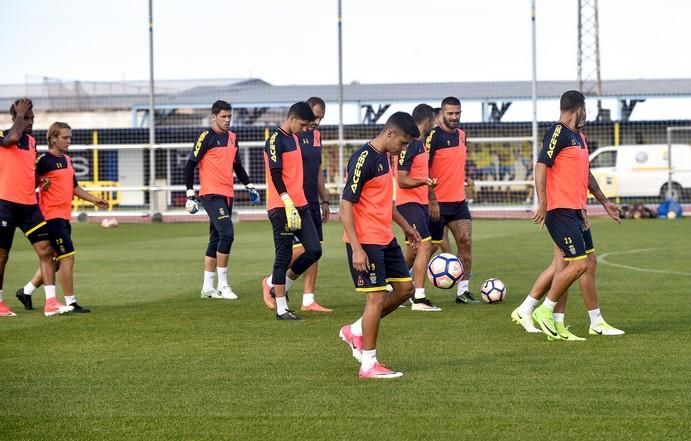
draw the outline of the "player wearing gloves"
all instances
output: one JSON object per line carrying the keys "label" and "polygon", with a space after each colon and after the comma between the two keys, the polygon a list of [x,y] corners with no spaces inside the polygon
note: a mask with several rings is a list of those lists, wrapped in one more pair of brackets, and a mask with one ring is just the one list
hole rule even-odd
{"label": "player wearing gloves", "polygon": [[[233,224],[231,218],[234,193],[233,171],[248,191],[251,203],[255,205],[261,203],[261,197],[250,181],[249,177],[240,161],[236,134],[229,130],[232,115],[231,104],[220,100],[211,105],[211,127],[200,134],[188,159],[185,169],[185,182],[187,190],[186,210],[193,215],[199,210],[199,203],[195,197],[194,185],[194,170],[198,164],[200,184],[199,200],[205,209],[210,221],[208,245],[204,262],[204,276],[201,297],[206,298],[234,300],[238,297],[232,290],[228,282],[228,259],[234,236]],[[214,278],[217,272],[218,282],[214,288]]]}
{"label": "player wearing gloves", "polygon": [[[286,291],[297,277],[304,272],[321,257],[322,252],[316,227],[311,216],[303,188],[303,163],[297,134],[306,129],[315,118],[312,110],[306,102],[298,102],[290,107],[287,119],[271,135],[266,141],[265,156],[267,191],[267,208],[273,231],[275,247],[275,258],[271,280],[262,282],[265,303],[270,295],[270,287],[274,288],[276,315],[277,320],[302,320],[288,308]],[[299,239],[305,251],[290,266],[294,237]]]}
{"label": "player wearing gloves", "polygon": [[[330,215],[329,198],[325,185],[322,164],[322,148],[321,135],[318,128],[325,115],[325,101],[318,97],[311,97],[306,102],[311,108],[316,118],[309,124],[309,130],[298,133],[303,166],[303,190],[308,204],[309,210],[316,227],[320,243],[324,242],[322,223],[328,221]],[[315,296],[316,281],[318,273],[318,262],[315,263],[303,273],[303,290],[301,311],[322,312],[332,312],[332,309],[326,308],[317,303]],[[292,263],[305,251],[302,245],[297,239],[293,246]],[[263,298],[268,309],[275,309],[275,298],[270,295]],[[264,290],[268,285],[269,291],[271,287],[269,283],[272,276],[268,275],[262,283]]]}

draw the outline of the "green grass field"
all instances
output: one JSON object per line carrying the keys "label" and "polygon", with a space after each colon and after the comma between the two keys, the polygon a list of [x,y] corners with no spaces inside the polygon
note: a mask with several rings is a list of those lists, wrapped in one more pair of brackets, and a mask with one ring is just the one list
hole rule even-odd
{"label": "green grass field", "polygon": [[[503,305],[455,306],[452,292],[428,289],[428,295],[445,310],[440,313],[423,313],[400,309],[384,320],[379,341],[379,359],[406,374],[401,380],[362,381],[357,378],[357,364],[337,335],[340,326],[358,317],[364,300],[352,289],[338,223],[329,223],[317,292],[319,302],[336,310],[331,314],[306,314],[305,322],[277,322],[261,301],[259,281],[271,268],[273,252],[269,223],[238,223],[231,261],[231,282],[240,299],[234,302],[199,299],[207,224],[122,225],[113,231],[76,223],[73,233],[77,248],[76,285],[80,303],[93,309],[91,314],[44,318],[40,311],[24,312],[13,294],[35,270],[36,261],[26,241],[17,236],[5,277],[5,299],[19,317],[0,319],[0,440],[370,440],[691,440],[690,326],[691,322],[691,221],[625,221],[621,226],[606,220],[594,220],[596,251],[614,265],[600,264],[597,271],[604,318],[628,333],[621,337],[590,337],[583,343],[547,342],[543,336],[529,335],[509,320],[509,313],[521,302],[537,274],[551,261],[549,236],[527,221],[474,221],[474,292],[486,277],[500,277],[510,289]],[[575,287],[566,318],[576,335],[587,336],[588,317]],[[292,304],[298,307],[299,289],[294,289]],[[42,289],[33,302],[43,307]]]}

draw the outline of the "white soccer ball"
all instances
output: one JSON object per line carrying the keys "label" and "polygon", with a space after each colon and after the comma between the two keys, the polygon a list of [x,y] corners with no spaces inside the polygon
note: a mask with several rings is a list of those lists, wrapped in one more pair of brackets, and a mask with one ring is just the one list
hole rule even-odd
{"label": "white soccer ball", "polygon": [[100,224],[102,228],[116,228],[118,225],[118,220],[115,218],[110,218],[106,217],[102,219],[101,224]]}
{"label": "white soccer ball", "polygon": [[455,286],[458,281],[463,277],[464,271],[462,263],[455,255],[448,253],[441,253],[431,259],[428,265],[427,274],[429,279],[435,287],[443,289],[449,289]]}
{"label": "white soccer ball", "polygon": [[507,291],[505,284],[499,279],[495,278],[490,278],[484,282],[481,288],[481,299],[487,303],[498,303],[504,300],[506,295]]}

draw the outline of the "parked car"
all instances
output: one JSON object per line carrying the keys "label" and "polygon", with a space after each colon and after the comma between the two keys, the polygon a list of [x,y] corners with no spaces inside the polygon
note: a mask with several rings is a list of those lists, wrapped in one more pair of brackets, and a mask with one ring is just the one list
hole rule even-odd
{"label": "parked car", "polygon": [[[649,145],[631,145],[609,146],[599,148],[590,155],[590,163],[591,171],[604,193],[609,197],[631,198],[642,197],[652,197],[666,199],[669,177],[668,153],[670,147],[666,144],[651,144]],[[680,201],[689,199],[691,195],[691,145],[679,144],[672,144],[672,179],[671,188],[673,197]]]}

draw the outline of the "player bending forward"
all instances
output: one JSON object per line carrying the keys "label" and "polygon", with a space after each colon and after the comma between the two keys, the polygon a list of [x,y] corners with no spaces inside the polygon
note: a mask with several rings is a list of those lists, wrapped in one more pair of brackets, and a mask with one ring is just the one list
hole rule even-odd
{"label": "player bending forward", "polygon": [[[366,297],[364,312],[358,320],[341,328],[339,335],[350,347],[353,355],[361,363],[359,378],[399,378],[403,373],[388,369],[377,360],[376,345],[380,320],[395,310],[415,292],[404,257],[391,229],[392,219],[401,226],[411,246],[418,246],[421,239],[419,233],[409,225],[393,205],[393,177],[390,165],[390,155],[398,153],[420,134],[411,114],[396,112],[388,120],[378,136],[354,152],[348,163],[348,173],[340,207],[341,218],[344,228],[344,238],[351,273],[356,291],[364,293]],[[392,285],[393,291],[388,293],[386,287],[387,282]]]}

